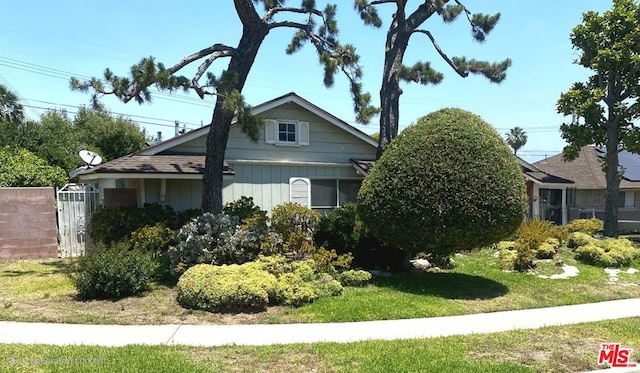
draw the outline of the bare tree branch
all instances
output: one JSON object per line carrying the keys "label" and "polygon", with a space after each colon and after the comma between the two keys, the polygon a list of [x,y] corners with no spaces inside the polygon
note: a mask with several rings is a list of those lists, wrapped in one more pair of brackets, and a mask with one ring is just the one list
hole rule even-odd
{"label": "bare tree branch", "polygon": [[319,17],[323,17],[322,12],[316,9],[308,10],[303,8],[285,7],[277,7],[273,8],[266,12],[262,19],[265,23],[273,18],[277,13],[286,12],[304,14],[315,15]]}
{"label": "bare tree branch", "polygon": [[297,28],[309,33],[311,30],[311,26],[302,23],[289,21],[281,21],[283,22],[278,22],[269,24],[268,26],[269,30],[281,27]]}
{"label": "bare tree branch", "polygon": [[450,66],[457,74],[464,78],[468,77],[469,72],[459,68],[453,62],[442,50],[429,30],[425,30],[419,29],[412,32],[415,33],[421,33],[426,35],[431,41],[434,47],[439,54]]}
{"label": "bare tree branch", "polygon": [[203,87],[198,83],[199,80],[206,71],[212,64],[216,59],[224,57],[229,57],[233,54],[229,53],[225,53],[221,51],[219,52],[215,52],[208,57],[198,68],[196,73],[191,82],[191,86],[202,100],[206,94],[212,94],[212,93],[204,91]]}
{"label": "bare tree branch", "polygon": [[369,6],[371,6],[388,3],[396,3],[399,1],[395,0],[377,0],[369,3]]}
{"label": "bare tree branch", "polygon": [[222,44],[217,43],[210,47],[200,50],[200,51],[185,57],[179,62],[168,70],[172,75],[187,65],[206,56],[213,54],[217,52],[220,53],[219,57],[228,56],[233,56],[236,52],[235,48]]}

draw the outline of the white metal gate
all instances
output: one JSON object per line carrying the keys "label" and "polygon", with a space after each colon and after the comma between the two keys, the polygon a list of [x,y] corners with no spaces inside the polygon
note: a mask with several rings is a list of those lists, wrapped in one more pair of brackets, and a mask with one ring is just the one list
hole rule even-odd
{"label": "white metal gate", "polygon": [[98,190],[90,185],[67,184],[57,192],[57,204],[59,232],[62,250],[61,251],[61,257],[74,257],[84,255],[87,243],[90,239],[85,231],[92,212],[97,208],[100,200],[100,195]]}

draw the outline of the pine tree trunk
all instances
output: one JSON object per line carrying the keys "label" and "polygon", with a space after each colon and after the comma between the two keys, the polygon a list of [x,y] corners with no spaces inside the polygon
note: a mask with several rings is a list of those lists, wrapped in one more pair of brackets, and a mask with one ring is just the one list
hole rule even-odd
{"label": "pine tree trunk", "polygon": [[376,158],[379,159],[390,143],[398,135],[399,117],[399,100],[402,93],[399,84],[398,70],[402,65],[404,54],[408,45],[408,40],[411,34],[404,29],[404,23],[401,23],[395,18],[388,32],[385,47],[385,57],[382,84],[380,92],[380,98],[381,108],[379,141]]}
{"label": "pine tree trunk", "polygon": [[620,178],[618,174],[618,141],[619,131],[617,126],[610,119],[607,130],[606,159],[606,178],[607,188],[605,208],[604,235],[608,237],[618,237],[618,207]]}
{"label": "pine tree trunk", "polygon": [[243,33],[237,48],[237,54],[231,57],[227,71],[234,72],[238,75],[234,85],[226,89],[219,87],[210,129],[206,142],[206,151],[205,168],[203,176],[203,192],[201,205],[203,212],[210,212],[216,214],[221,213],[223,205],[222,197],[224,160],[229,132],[234,113],[226,111],[223,107],[227,94],[234,90],[241,92],[261,45],[269,31],[267,25],[262,23],[251,3],[251,1],[235,1],[238,14],[243,24]]}

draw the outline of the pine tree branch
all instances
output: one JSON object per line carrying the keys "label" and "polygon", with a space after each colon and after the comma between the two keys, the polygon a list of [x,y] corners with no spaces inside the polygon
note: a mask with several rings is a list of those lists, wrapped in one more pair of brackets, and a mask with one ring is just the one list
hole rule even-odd
{"label": "pine tree branch", "polygon": [[434,47],[438,53],[450,66],[457,74],[464,78],[468,77],[469,72],[462,69],[455,65],[455,64],[448,56],[440,47],[433,36],[430,31],[426,30],[418,29],[413,31],[413,33],[421,33],[426,35],[431,41]]}
{"label": "pine tree branch", "polygon": [[268,29],[271,30],[273,29],[282,27],[295,28],[302,30],[308,33],[311,33],[311,27],[309,24],[305,24],[297,22],[289,21],[280,21],[282,22],[277,22],[268,24]]}
{"label": "pine tree branch", "polygon": [[290,7],[276,7],[268,10],[265,14],[262,19],[263,23],[267,23],[269,21],[278,13],[284,12],[304,14],[315,15],[319,17],[323,17],[322,12],[316,9],[309,9]]}
{"label": "pine tree branch", "polygon": [[211,55],[215,56],[214,60],[220,57],[228,57],[232,56],[237,52],[235,48],[222,44],[217,43],[210,47],[200,50],[200,51],[185,57],[179,62],[168,70],[170,74],[174,74],[189,64],[206,56]]}
{"label": "pine tree branch", "polygon": [[456,4],[457,4],[462,7],[467,18],[470,24],[473,25],[472,19],[471,16],[471,11],[469,11],[467,7],[460,1],[458,0],[454,0]]}
{"label": "pine tree branch", "polygon": [[[412,32],[423,23],[428,19],[435,13],[436,13],[437,9],[433,1],[426,1],[418,7],[412,14],[407,17],[406,22],[409,26],[409,28]],[[404,17],[404,8],[402,11]]]}
{"label": "pine tree branch", "polygon": [[373,6],[382,4],[391,3],[398,3],[398,0],[377,0],[369,3],[369,6]]}

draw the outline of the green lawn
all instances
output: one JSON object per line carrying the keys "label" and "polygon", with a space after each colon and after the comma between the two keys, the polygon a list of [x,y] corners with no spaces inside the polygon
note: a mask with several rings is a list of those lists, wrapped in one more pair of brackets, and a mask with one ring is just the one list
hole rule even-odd
{"label": "green lawn", "polygon": [[[566,305],[636,297],[640,297],[640,274],[630,275],[621,275],[618,283],[610,284],[603,269],[579,263],[573,259],[573,252],[566,250],[561,251],[560,256],[552,262],[541,262],[539,272],[546,275],[562,271],[553,263],[561,259],[565,264],[578,266],[580,273],[577,277],[565,279],[543,279],[529,273],[513,273],[502,271],[498,266],[493,250],[486,249],[475,253],[455,257],[456,265],[453,270],[417,275],[405,274],[376,278],[371,286],[364,288],[348,288],[341,297],[323,299],[297,309],[289,309],[271,318],[271,322],[294,321],[321,322],[336,322],[442,316]],[[640,269],[640,264],[636,260],[635,267]]]}
{"label": "green lawn", "polygon": [[88,346],[0,345],[0,371],[7,372],[248,372],[503,372],[570,372],[597,369],[597,354],[601,342],[617,342],[634,349],[633,361],[640,360],[638,349],[640,345],[640,318],[625,319],[558,327],[490,334],[401,341],[370,341],[344,344],[328,343],[248,347],[231,346],[227,347],[203,348],[179,346],[131,346],[115,348],[105,348]]}
{"label": "green lawn", "polygon": [[[390,277],[378,277],[366,288],[346,288],[343,296],[323,299],[297,309],[282,307],[271,308],[266,312],[254,314],[217,314],[183,309],[175,301],[175,289],[157,283],[151,291],[141,297],[131,297],[116,301],[94,301],[82,302],[75,299],[75,290],[65,274],[70,264],[69,260],[30,260],[0,261],[0,320],[109,324],[195,324],[208,323],[227,324],[250,323],[325,322],[357,321],[442,316],[584,303],[607,300],[640,297],[640,272],[633,275],[621,274],[618,283],[610,283],[603,269],[575,262],[572,251],[563,250],[560,257],[551,262],[540,262],[539,272],[546,275],[560,271],[554,262],[561,259],[565,264],[576,265],[580,271],[579,277],[559,280],[543,279],[533,274],[503,272],[498,266],[493,250],[487,249],[454,257],[457,265],[452,270],[420,274],[395,274]],[[633,265],[640,269],[640,259]]]}

